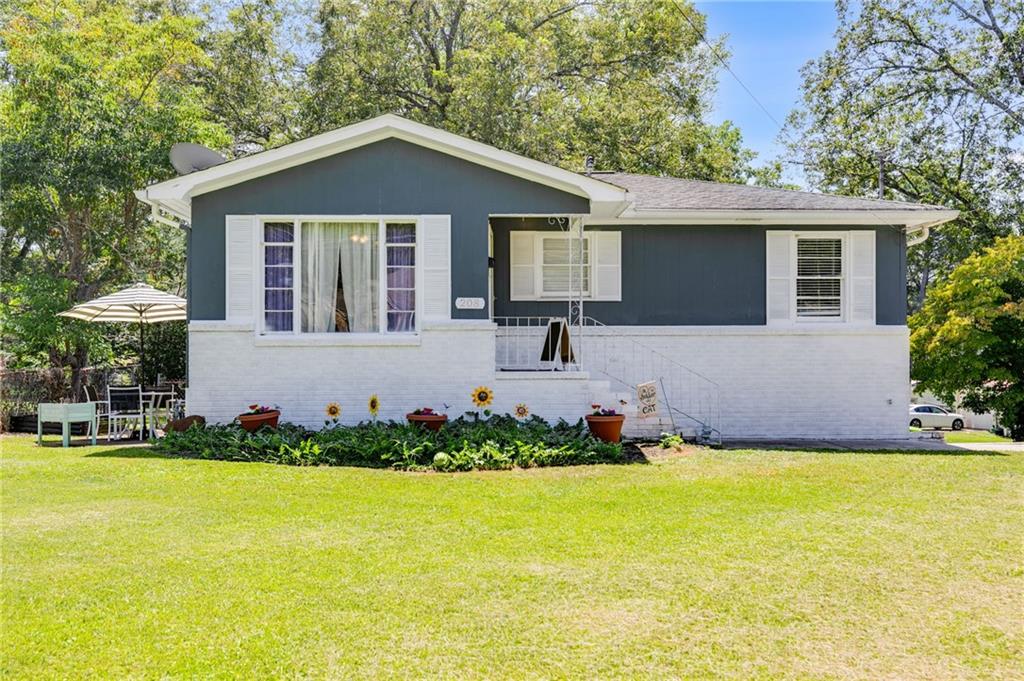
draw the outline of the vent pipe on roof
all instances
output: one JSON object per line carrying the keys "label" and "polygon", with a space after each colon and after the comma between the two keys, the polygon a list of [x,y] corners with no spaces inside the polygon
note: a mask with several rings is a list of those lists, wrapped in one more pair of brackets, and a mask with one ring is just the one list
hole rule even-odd
{"label": "vent pipe on roof", "polygon": [[595,165],[595,159],[593,155],[587,155],[585,159],[585,175],[589,177],[593,173]]}

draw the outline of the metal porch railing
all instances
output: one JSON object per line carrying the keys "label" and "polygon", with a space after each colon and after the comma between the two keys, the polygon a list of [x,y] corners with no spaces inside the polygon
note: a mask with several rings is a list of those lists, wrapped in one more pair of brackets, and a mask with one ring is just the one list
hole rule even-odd
{"label": "metal porch railing", "polygon": [[717,383],[653,347],[634,338],[622,336],[593,318],[584,317],[582,325],[569,325],[564,317],[496,317],[496,366],[499,371],[588,371],[593,378],[604,379],[629,389],[634,395],[638,384],[653,381],[658,384],[660,400],[676,432],[692,431],[698,441],[716,443],[721,441],[720,387]]}

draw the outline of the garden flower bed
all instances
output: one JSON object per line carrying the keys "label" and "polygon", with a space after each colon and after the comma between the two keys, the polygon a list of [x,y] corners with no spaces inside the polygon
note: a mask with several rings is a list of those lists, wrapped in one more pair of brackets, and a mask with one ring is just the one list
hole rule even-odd
{"label": "garden flower bed", "polygon": [[283,422],[276,430],[265,428],[250,434],[237,425],[194,427],[184,432],[170,432],[155,445],[158,450],[173,455],[209,459],[273,463],[307,466],[335,465],[340,466],[385,467],[407,470],[467,471],[477,469],[500,469],[626,462],[622,444],[602,442],[591,436],[582,420],[574,424],[563,422],[551,426],[537,416],[523,421],[507,415],[480,418],[475,412],[449,422],[437,432],[419,426],[394,422],[365,422],[355,426],[329,424],[320,430],[312,430]]}

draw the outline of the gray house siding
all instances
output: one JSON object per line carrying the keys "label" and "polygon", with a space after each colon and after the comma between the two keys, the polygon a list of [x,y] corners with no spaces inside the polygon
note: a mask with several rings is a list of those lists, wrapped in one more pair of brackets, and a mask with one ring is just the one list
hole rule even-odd
{"label": "gray house siding", "polygon": [[[638,226],[588,227],[587,230],[610,229],[622,231],[622,302],[584,302],[584,313],[608,325],[765,325],[766,289],[766,227],[748,226]],[[892,227],[867,227],[812,226],[799,228],[814,231],[872,229],[876,230],[876,320],[879,325],[902,325],[906,324],[905,249],[903,234]],[[495,271],[495,316],[551,316],[567,314],[566,302],[510,301],[509,232],[514,229],[537,230],[551,229],[546,220],[497,218],[490,220],[494,233]]]}
{"label": "gray house siding", "polygon": [[[198,320],[225,319],[225,216],[235,214],[336,214],[341,215],[380,214],[450,214],[452,234],[452,297],[486,297],[488,288],[487,223],[490,214],[564,214],[589,212],[588,200],[397,139],[388,139],[193,198],[188,262],[190,318]],[[488,310],[454,310],[454,318],[487,318]]]}

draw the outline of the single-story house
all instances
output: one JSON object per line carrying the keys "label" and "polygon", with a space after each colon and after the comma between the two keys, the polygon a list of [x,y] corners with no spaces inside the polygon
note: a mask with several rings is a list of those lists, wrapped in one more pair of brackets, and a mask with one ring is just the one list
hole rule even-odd
{"label": "single-story house", "polygon": [[[671,428],[710,439],[753,437],[906,438],[909,395],[905,249],[957,212],[934,206],[615,172],[573,172],[392,115],[386,115],[161,182],[136,192],[160,218],[174,217],[188,225],[188,410],[216,421],[229,421],[251,403],[278,404],[286,421],[322,426],[326,404],[338,402],[344,423],[367,419],[369,396],[378,395],[381,419],[399,419],[420,406],[457,415],[477,409],[470,396],[479,385],[493,389],[492,412],[512,412],[520,403],[543,418],[577,420],[596,404],[618,409],[626,401],[626,432],[655,434]],[[642,417],[636,387],[643,384],[647,401],[653,386],[655,413]]]}

